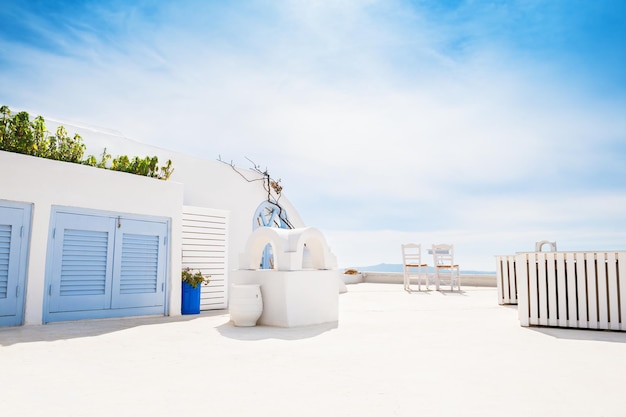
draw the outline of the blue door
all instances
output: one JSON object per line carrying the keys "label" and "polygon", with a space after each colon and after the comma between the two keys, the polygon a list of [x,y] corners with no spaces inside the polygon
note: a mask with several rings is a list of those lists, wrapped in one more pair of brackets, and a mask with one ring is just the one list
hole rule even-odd
{"label": "blue door", "polygon": [[118,308],[158,306],[164,306],[165,272],[165,249],[167,229],[167,224],[125,219],[119,219],[116,238],[116,246],[114,262],[114,272],[112,308]]}
{"label": "blue door", "polygon": [[19,325],[23,323],[26,264],[31,209],[30,205],[7,202],[0,202],[0,326],[13,325]]}
{"label": "blue door", "polygon": [[165,314],[165,300],[168,222],[93,213],[76,213],[59,211],[54,214],[54,227],[52,235],[52,251],[49,266],[47,305],[44,322],[139,315]]}
{"label": "blue door", "polygon": [[68,311],[101,310],[110,307],[111,294],[112,260],[114,244],[115,219],[100,216],[63,213],[57,213],[53,234],[53,256],[52,281],[48,288],[49,302],[49,311],[53,313]]}

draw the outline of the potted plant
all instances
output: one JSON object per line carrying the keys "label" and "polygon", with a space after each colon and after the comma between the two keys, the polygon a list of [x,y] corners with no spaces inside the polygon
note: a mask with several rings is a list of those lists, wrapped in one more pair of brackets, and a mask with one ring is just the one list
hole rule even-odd
{"label": "potted plant", "polygon": [[200,303],[201,285],[207,285],[210,281],[210,275],[204,275],[198,270],[195,271],[188,267],[182,269],[182,299],[181,310],[182,314],[199,314],[200,310]]}
{"label": "potted plant", "polygon": [[346,269],[343,274],[343,280],[345,284],[351,284],[363,282],[363,277],[362,273],[355,269]]}

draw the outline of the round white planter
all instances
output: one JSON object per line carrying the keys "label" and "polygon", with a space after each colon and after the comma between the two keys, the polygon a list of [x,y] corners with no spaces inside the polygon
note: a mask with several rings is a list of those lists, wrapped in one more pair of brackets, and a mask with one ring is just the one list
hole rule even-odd
{"label": "round white planter", "polygon": [[237,285],[233,284],[230,291],[229,310],[231,320],[235,326],[242,327],[246,327],[255,326],[263,311],[263,303],[260,289],[260,285],[252,284],[241,284]]}

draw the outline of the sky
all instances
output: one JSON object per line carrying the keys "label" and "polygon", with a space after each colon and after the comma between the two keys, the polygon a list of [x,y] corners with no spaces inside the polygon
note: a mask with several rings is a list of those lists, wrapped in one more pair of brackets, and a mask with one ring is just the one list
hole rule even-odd
{"label": "sky", "polygon": [[149,1],[145,0],[49,1],[4,2],[0,10],[0,104],[52,119],[109,128],[140,142],[249,167],[248,158],[282,181],[284,195],[292,202],[307,225],[322,229],[341,267],[401,263],[401,243],[454,243],[457,260],[463,270],[495,271],[494,256],[534,250],[535,241],[556,241],[559,250],[626,250],[626,2],[621,0],[475,0],[213,1],[207,0]]}

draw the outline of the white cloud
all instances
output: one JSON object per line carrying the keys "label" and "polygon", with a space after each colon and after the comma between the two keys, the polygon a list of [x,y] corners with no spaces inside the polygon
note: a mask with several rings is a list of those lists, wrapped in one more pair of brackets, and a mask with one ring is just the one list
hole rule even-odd
{"label": "white cloud", "polygon": [[400,244],[405,243],[422,243],[424,250],[434,243],[455,243],[456,255],[463,269],[492,271],[495,267],[493,256],[533,250],[535,242],[543,240],[557,241],[558,250],[624,250],[624,231],[626,227],[626,214],[623,209],[626,205],[626,193],[593,192],[589,190],[583,194],[575,195],[560,193],[530,200],[526,194],[510,197],[491,197],[461,198],[451,201],[450,210],[431,211],[415,206],[415,217],[422,216],[441,227],[398,230],[348,230],[330,228],[325,230],[330,245],[337,256],[341,266],[366,266],[381,263],[400,263]]}
{"label": "white cloud", "polygon": [[472,25],[457,28],[450,22],[433,22],[403,2],[297,2],[250,4],[250,10],[225,8],[206,12],[213,6],[188,3],[156,13],[157,21],[148,21],[136,11],[122,16],[102,14],[99,20],[117,22],[112,31],[102,35],[96,26],[83,22],[66,38],[42,27],[67,53],[61,54],[4,42],[0,47],[14,57],[20,72],[0,72],[0,84],[20,87],[6,92],[10,105],[50,117],[109,127],[139,141],[211,158],[221,156],[247,168],[247,156],[283,180],[286,194],[309,224],[327,230],[342,264],[355,264],[392,262],[403,241],[459,243],[465,264],[486,267],[501,247],[505,253],[531,247],[537,240],[558,238],[565,242],[579,240],[604,246],[615,243],[615,236],[626,228],[622,213],[624,190],[614,178],[624,174],[623,151],[613,151],[626,136],[625,103],[603,100],[559,79],[552,63],[539,63],[505,49],[506,42],[481,42],[485,33],[454,49],[450,45],[466,36]]}

